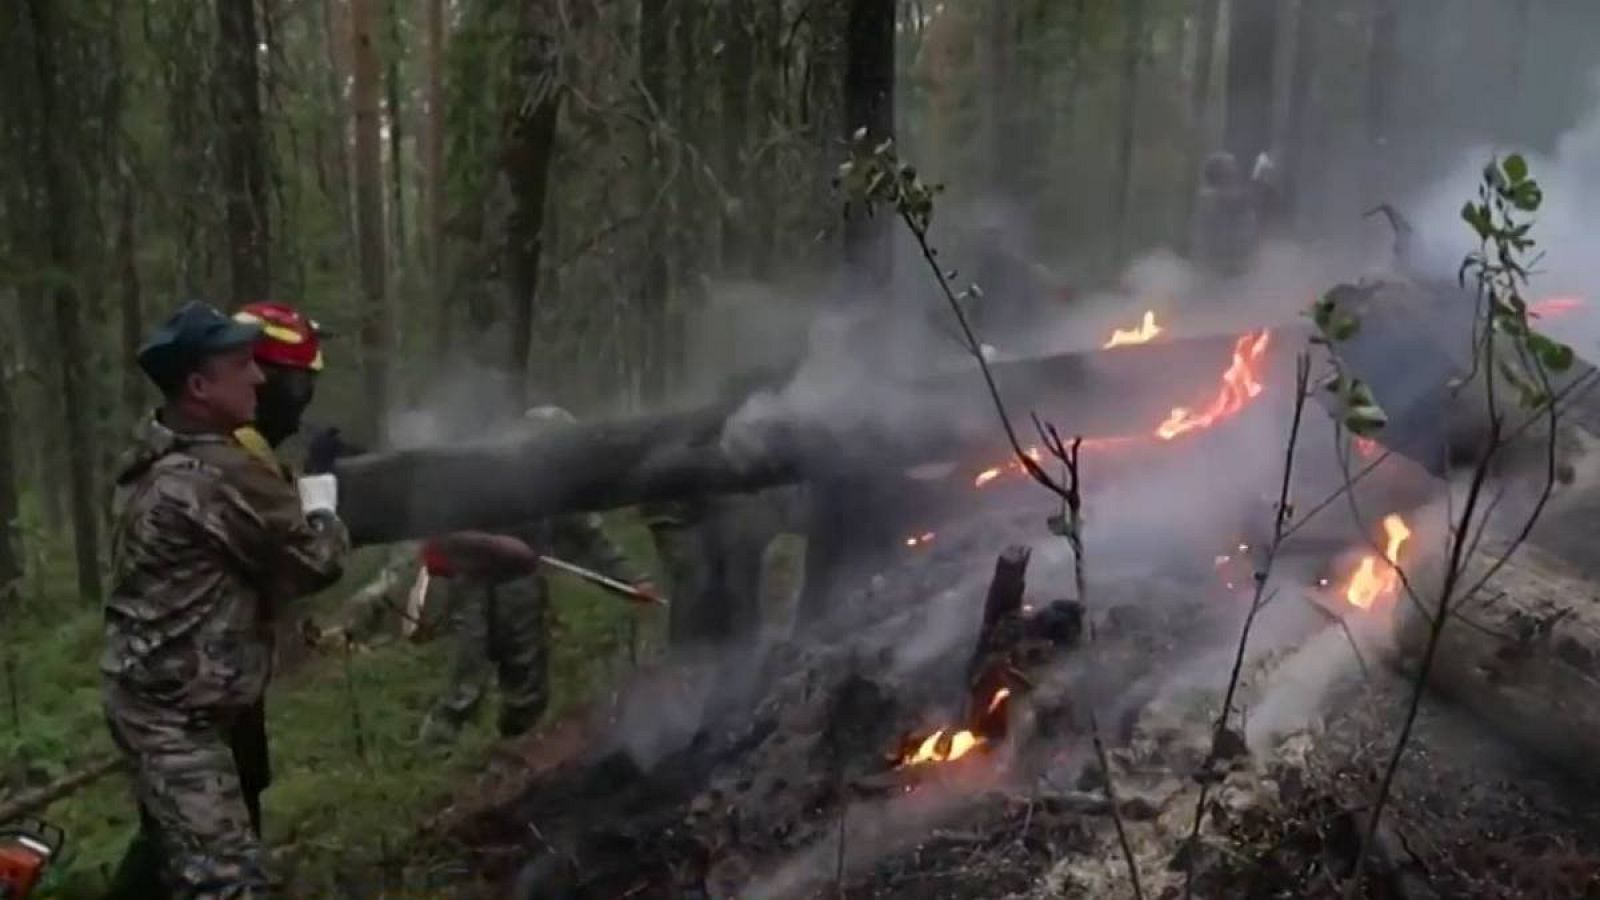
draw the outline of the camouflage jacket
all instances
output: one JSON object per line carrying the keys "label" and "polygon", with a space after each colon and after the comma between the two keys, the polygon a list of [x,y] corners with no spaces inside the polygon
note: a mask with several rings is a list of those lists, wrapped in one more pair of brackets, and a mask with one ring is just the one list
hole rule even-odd
{"label": "camouflage jacket", "polygon": [[272,622],[277,605],[324,588],[338,579],[349,547],[348,533],[336,519],[306,520],[293,482],[227,435],[179,434],[152,419],[143,426],[136,446],[125,459],[116,481],[112,587],[106,603],[106,643],[101,672],[124,687],[157,702],[196,710],[249,705],[260,698],[270,677],[273,647]]}

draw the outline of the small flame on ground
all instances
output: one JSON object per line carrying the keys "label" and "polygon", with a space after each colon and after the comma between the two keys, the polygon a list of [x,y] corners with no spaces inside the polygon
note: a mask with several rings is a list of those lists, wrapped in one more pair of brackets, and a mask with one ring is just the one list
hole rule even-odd
{"label": "small flame on ground", "polygon": [[1109,349],[1121,346],[1127,346],[1147,343],[1162,333],[1164,329],[1157,324],[1154,311],[1146,311],[1139,326],[1133,329],[1115,329],[1110,339],[1103,345],[1102,349]]}
{"label": "small flame on ground", "polygon": [[[1027,469],[1021,461],[1014,459],[1003,466],[993,467],[980,472],[974,480],[974,486],[980,488],[1007,473],[1020,474],[1025,474]],[[1031,446],[1024,451],[1024,455],[1037,464],[1042,461],[1043,457],[1042,453],[1037,446]]]}
{"label": "small flame on ground", "polygon": [[912,548],[925,545],[932,542],[936,536],[936,533],[930,531],[914,536],[905,539],[905,546]]}
{"label": "small flame on ground", "polygon": [[[898,765],[903,766],[955,761],[988,742],[984,736],[971,730],[952,731],[947,729],[939,729],[918,742],[914,750],[904,753]],[[1009,687],[1000,687],[987,705],[985,716],[992,715],[1002,707],[1011,694]]]}
{"label": "small flame on ground", "polygon": [[1383,521],[1387,542],[1385,550],[1383,571],[1379,573],[1379,561],[1375,555],[1369,554],[1363,557],[1345,592],[1346,599],[1351,605],[1364,609],[1371,608],[1375,601],[1392,593],[1399,583],[1399,574],[1396,565],[1401,547],[1412,534],[1410,529],[1398,514],[1389,514]]}
{"label": "small flame on ground", "polygon": [[973,749],[983,743],[983,739],[967,730],[958,731],[951,734],[946,739],[946,731],[939,730],[923,740],[914,753],[910,754],[902,761],[902,765],[914,765],[932,762],[946,762],[956,760],[966,755]]}

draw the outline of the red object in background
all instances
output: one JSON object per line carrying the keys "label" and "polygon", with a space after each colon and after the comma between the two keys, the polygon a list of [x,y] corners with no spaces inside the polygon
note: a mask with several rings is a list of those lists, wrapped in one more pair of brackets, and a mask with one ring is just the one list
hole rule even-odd
{"label": "red object in background", "polygon": [[290,368],[321,372],[324,364],[321,348],[321,329],[316,323],[292,307],[282,303],[252,303],[242,306],[234,316],[234,320],[260,326],[263,334],[255,346],[255,355],[260,361]]}
{"label": "red object in background", "polygon": [[430,540],[423,544],[421,553],[424,566],[430,575],[436,577],[449,577],[455,574],[455,570],[449,559],[439,547],[435,541]]}
{"label": "red object in background", "polygon": [[25,820],[0,827],[0,900],[20,900],[29,896],[38,883],[44,870],[64,844],[64,834],[59,828],[34,820]]}

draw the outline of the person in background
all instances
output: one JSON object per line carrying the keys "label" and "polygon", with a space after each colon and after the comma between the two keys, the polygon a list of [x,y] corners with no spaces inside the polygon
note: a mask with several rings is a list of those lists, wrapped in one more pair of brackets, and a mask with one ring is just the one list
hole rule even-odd
{"label": "person in background", "polygon": [[1196,263],[1217,275],[1230,277],[1242,274],[1257,244],[1260,230],[1258,209],[1259,199],[1255,190],[1242,176],[1236,159],[1230,152],[1213,153],[1204,163],[1197,195],[1190,235],[1191,255]]}
{"label": "person in background", "polygon": [[[549,700],[549,588],[539,566],[540,555],[553,555],[586,567],[652,595],[657,592],[653,581],[633,567],[606,531],[598,514],[559,516],[502,533],[462,532],[424,542],[421,556],[430,575],[446,585],[458,642],[444,692],[424,721],[418,738],[426,743],[451,744],[480,707],[491,680],[497,680],[501,694],[497,728],[503,737],[514,737],[529,731],[543,715]],[[535,428],[569,428],[576,420],[559,407],[545,406],[528,410],[523,416]]]}
{"label": "person in background", "polygon": [[232,320],[207,304],[192,302],[181,306],[140,350],[139,365],[162,392],[164,405],[142,428],[116,479],[112,589],[105,604],[106,644],[101,662],[104,706],[112,737],[133,771],[141,828],[113,883],[112,896],[265,897],[271,891],[259,831],[259,789],[265,786],[265,732],[260,710],[273,667],[274,621],[285,602],[325,588],[340,578],[349,548],[348,533],[337,517],[337,479],[325,471],[294,479],[242,444],[239,433],[257,417],[257,392],[266,382],[255,356],[264,331],[259,323]]}

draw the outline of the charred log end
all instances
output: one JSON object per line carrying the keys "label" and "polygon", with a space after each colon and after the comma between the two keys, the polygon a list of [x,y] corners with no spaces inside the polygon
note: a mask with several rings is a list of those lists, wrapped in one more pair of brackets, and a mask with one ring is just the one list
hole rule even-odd
{"label": "charred log end", "polygon": [[997,558],[994,573],[986,597],[982,624],[976,645],[968,667],[969,682],[975,682],[986,667],[987,660],[1007,643],[1002,640],[1006,625],[1017,621],[1020,616],[1026,585],[1026,571],[1032,551],[1027,546],[1015,545],[1008,548]]}

